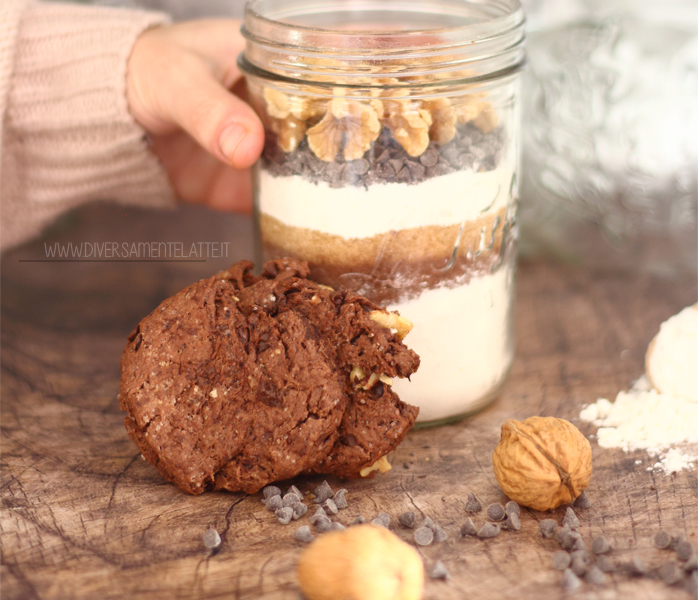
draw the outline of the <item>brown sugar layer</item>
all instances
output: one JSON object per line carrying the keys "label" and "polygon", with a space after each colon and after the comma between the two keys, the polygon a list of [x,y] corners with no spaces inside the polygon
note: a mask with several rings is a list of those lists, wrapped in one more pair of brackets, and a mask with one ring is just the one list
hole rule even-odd
{"label": "brown sugar layer", "polygon": [[462,285],[473,275],[497,268],[503,258],[502,248],[507,251],[512,242],[511,224],[506,217],[506,209],[502,208],[495,213],[463,224],[445,227],[429,226],[399,230],[360,239],[351,239],[310,229],[286,225],[265,213],[259,216],[263,255],[268,259],[284,256],[302,257],[311,266],[314,279],[333,288],[345,288],[364,295],[381,304],[394,304],[417,296],[426,289],[452,284]]}
{"label": "brown sugar layer", "polygon": [[315,156],[304,139],[293,152],[285,152],[280,148],[275,133],[268,132],[262,157],[261,166],[274,176],[281,177],[299,175],[313,182],[325,181],[333,188],[349,186],[367,187],[374,184],[390,182],[417,184],[429,179],[462,170],[478,172],[494,170],[499,164],[504,146],[505,133],[502,127],[484,133],[474,125],[469,123],[458,127],[452,140],[443,145],[432,141],[420,157],[412,157],[393,138],[386,127],[361,159],[345,161],[340,152],[332,163],[324,161]]}
{"label": "brown sugar layer", "polygon": [[[167,300],[140,322],[129,337],[121,362],[120,408],[126,412],[125,426],[145,458],[158,468],[164,477],[189,493],[197,494],[211,488],[253,493],[268,483],[312,471],[352,477],[396,447],[414,423],[419,409],[404,404],[382,383],[364,391],[355,387],[366,381],[350,381],[349,373],[358,365],[367,376],[371,373],[408,377],[417,369],[420,360],[391,330],[376,323],[369,316],[378,306],[352,293],[332,291],[308,280],[307,264],[291,259],[267,262],[261,277],[251,275],[252,263],[244,261],[221,273],[193,284]],[[347,416],[359,412],[370,427],[357,430],[352,425],[358,420]]]}

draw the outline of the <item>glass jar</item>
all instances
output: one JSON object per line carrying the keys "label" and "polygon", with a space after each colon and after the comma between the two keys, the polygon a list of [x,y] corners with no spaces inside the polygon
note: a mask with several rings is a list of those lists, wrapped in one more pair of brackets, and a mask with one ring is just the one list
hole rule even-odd
{"label": "glass jar", "polygon": [[512,305],[513,301],[519,152],[519,74],[524,61],[524,16],[517,0],[471,2],[460,0],[331,0],[320,4],[306,0],[257,0],[247,5],[243,33],[248,43],[238,62],[247,79],[250,101],[263,120],[267,134],[263,156],[255,167],[254,184],[258,262],[289,255],[308,261],[313,279],[328,286],[355,291],[411,320],[415,325],[406,341],[421,357],[421,366],[411,380],[396,380],[393,387],[403,400],[421,408],[418,422],[432,424],[465,416],[487,405],[495,396],[507,374],[513,358]]}

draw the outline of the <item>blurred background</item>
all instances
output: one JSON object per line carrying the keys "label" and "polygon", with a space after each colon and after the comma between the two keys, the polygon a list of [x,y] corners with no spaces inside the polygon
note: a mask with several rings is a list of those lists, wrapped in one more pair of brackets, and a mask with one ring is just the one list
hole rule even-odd
{"label": "blurred background", "polygon": [[[523,163],[521,187],[521,253],[526,256],[543,254],[595,268],[628,269],[671,275],[696,272],[698,264],[698,2],[690,0],[521,0],[527,13],[529,65],[525,77],[523,112]],[[243,17],[243,0],[96,0],[100,4],[137,6],[169,12],[177,20],[213,15]]]}

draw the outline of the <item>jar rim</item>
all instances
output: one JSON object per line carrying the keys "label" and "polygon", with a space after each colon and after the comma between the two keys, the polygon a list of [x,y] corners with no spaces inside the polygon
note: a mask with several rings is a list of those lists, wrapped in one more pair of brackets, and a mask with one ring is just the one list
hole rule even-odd
{"label": "jar rim", "polygon": [[[347,85],[356,77],[372,79],[384,78],[386,73],[401,80],[431,73],[452,73],[452,79],[459,80],[507,71],[513,66],[522,66],[525,60],[523,49],[525,18],[519,0],[349,0],[332,0],[323,4],[321,9],[306,0],[254,0],[246,5],[244,23],[241,30],[248,43],[241,64],[285,78],[324,81],[328,75],[338,74]],[[392,23],[391,28],[369,27],[356,27],[356,19],[363,18],[370,25],[371,15]],[[409,28],[416,15],[443,26]],[[345,22],[343,27],[322,26],[323,20],[328,23]],[[354,14],[353,19],[340,20],[339,15]]]}

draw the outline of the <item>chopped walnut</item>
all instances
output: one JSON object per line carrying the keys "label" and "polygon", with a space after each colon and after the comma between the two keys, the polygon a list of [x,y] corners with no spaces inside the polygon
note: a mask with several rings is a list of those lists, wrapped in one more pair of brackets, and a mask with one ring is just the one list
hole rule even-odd
{"label": "chopped walnut", "polygon": [[290,95],[279,90],[267,87],[263,89],[263,94],[266,104],[267,112],[271,117],[279,119],[285,119],[289,117],[304,121],[323,115],[326,109],[325,106],[326,102],[322,100],[298,95]]}
{"label": "chopped walnut", "polygon": [[366,373],[360,366],[353,366],[349,376],[351,382],[358,381],[358,383],[354,386],[356,389],[369,390],[379,381],[386,385],[392,386],[393,382],[392,378],[384,374],[379,375],[375,373],[371,373],[365,383],[359,383],[366,379]]}
{"label": "chopped walnut", "polygon": [[458,122],[462,124],[470,122],[483,132],[488,133],[492,131],[497,127],[498,121],[498,115],[489,102],[473,102],[462,104],[456,107],[455,111],[457,115]]}
{"label": "chopped walnut", "polygon": [[384,474],[392,468],[386,457],[387,456],[382,456],[373,465],[364,468],[360,470],[361,477],[368,477],[372,473],[379,470]]}
{"label": "chopped walnut", "polygon": [[294,151],[302,140],[306,132],[307,126],[305,121],[296,118],[292,116],[288,116],[285,118],[271,118],[271,129],[277,134],[279,147],[285,152],[290,152]]}
{"label": "chopped walnut", "polygon": [[430,112],[432,119],[432,124],[429,133],[431,140],[441,144],[445,144],[451,141],[456,133],[456,124],[458,117],[449,99],[447,98],[439,98],[424,102],[424,108]]}
{"label": "chopped walnut", "polygon": [[392,100],[382,102],[385,107],[386,123],[394,138],[405,150],[412,157],[420,156],[426,149],[429,143],[429,132],[432,122],[432,117],[428,110],[419,108],[417,104],[407,100]]}
{"label": "chopped walnut", "polygon": [[309,146],[318,158],[327,162],[333,162],[344,139],[344,158],[349,161],[361,158],[370,147],[371,143],[378,137],[381,128],[377,113],[374,107],[345,97],[337,96],[329,102],[327,112],[321,121],[307,131],[308,141]]}
{"label": "chopped walnut", "polygon": [[407,319],[395,313],[378,310],[374,310],[369,314],[369,318],[381,326],[395,331],[401,341],[406,336],[413,327],[413,323]]}

